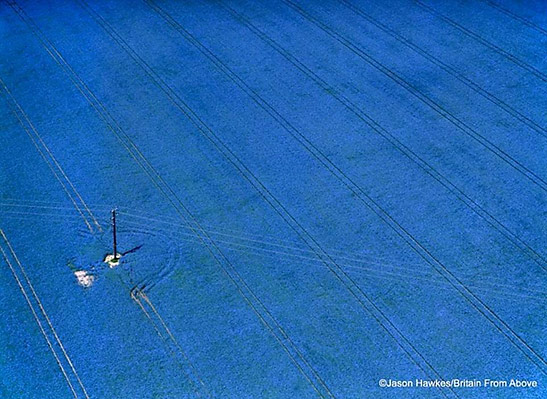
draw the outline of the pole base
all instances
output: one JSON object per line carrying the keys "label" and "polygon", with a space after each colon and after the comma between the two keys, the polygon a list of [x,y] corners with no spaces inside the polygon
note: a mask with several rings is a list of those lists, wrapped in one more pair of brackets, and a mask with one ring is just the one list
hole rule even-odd
{"label": "pole base", "polygon": [[108,264],[110,268],[113,268],[119,265],[120,264],[120,260],[122,256],[122,255],[118,253],[116,259],[113,254],[109,254],[105,256],[104,262]]}

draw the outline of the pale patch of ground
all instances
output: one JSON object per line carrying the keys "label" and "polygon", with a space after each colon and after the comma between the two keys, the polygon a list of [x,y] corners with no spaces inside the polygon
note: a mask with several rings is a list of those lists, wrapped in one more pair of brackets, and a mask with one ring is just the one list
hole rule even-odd
{"label": "pale patch of ground", "polygon": [[79,284],[80,285],[86,288],[91,287],[95,279],[94,275],[88,272],[83,270],[80,270],[73,273],[76,277]]}

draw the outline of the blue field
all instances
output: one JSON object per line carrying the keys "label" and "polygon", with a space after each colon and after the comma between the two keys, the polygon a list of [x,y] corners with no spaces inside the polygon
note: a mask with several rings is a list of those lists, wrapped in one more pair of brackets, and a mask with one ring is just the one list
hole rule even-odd
{"label": "blue field", "polygon": [[[547,398],[547,3],[543,0],[325,0],[235,1],[103,0],[0,0],[0,399],[305,398]],[[111,211],[116,208],[118,251],[123,255],[117,265],[103,262],[112,251]]]}

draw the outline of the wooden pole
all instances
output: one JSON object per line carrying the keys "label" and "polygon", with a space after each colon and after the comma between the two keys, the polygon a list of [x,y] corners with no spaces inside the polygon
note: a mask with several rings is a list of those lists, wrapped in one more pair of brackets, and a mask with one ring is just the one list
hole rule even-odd
{"label": "wooden pole", "polygon": [[114,259],[117,259],[118,258],[117,249],[117,245],[116,226],[116,211],[114,208],[112,211],[112,221],[113,241],[113,253]]}

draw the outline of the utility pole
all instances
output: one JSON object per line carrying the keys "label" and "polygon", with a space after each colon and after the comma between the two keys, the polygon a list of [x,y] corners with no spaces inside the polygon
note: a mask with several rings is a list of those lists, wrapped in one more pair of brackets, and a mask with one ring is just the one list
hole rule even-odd
{"label": "utility pole", "polygon": [[118,257],[117,249],[117,245],[116,226],[116,209],[114,209],[110,212],[112,212],[112,222],[113,242],[113,251],[114,261],[117,261]]}

